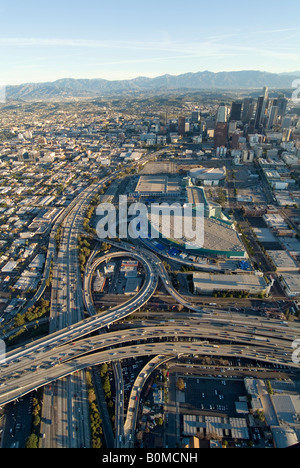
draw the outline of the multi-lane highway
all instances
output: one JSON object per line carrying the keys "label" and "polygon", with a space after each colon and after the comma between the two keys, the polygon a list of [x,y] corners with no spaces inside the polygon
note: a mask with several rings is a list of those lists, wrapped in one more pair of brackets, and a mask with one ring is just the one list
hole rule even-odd
{"label": "multi-lane highway", "polygon": [[[98,257],[95,251],[88,260],[83,282],[79,271],[77,241],[85,213],[92,198],[104,184],[113,180],[119,172],[115,172],[100,182],[85,189],[59,218],[51,235],[44,277],[37,298],[42,294],[52,264],[53,273],[50,326],[50,335],[7,353],[5,365],[0,368],[0,404],[5,404],[39,387],[45,386],[41,432],[44,436],[42,447],[81,447],[90,445],[85,369],[106,362],[113,362],[118,397],[116,401],[116,416],[115,447],[131,446],[131,438],[136,418],[137,404],[144,381],[156,365],[167,359],[181,355],[239,356],[261,362],[279,364],[295,369],[300,367],[291,360],[293,340],[300,337],[299,328],[285,325],[273,320],[269,320],[259,317],[250,317],[246,319],[237,313],[229,315],[225,311],[215,315],[209,311],[204,313],[202,309],[178,293],[173,286],[169,275],[159,257],[138,243],[133,245],[105,239],[120,251]],[[138,294],[120,305],[97,315],[92,298],[91,283],[95,271],[103,261],[113,258],[122,258],[128,256],[135,259],[144,267],[144,281]],[[159,277],[169,295],[191,312],[183,324],[170,323],[108,332],[108,327],[137,311],[148,302],[155,292]],[[123,359],[140,356],[150,356],[156,360],[147,365],[132,389],[126,421],[124,427],[124,400],[121,368],[119,364]],[[55,237],[58,226],[62,226],[59,249],[56,248]],[[90,318],[84,319],[84,308]],[[95,336],[90,336],[98,331],[102,333]]]}
{"label": "multi-lane highway", "polygon": [[186,354],[194,354],[194,340],[197,340],[197,354],[211,355],[238,356],[265,363],[267,362],[286,366],[297,369],[299,367],[291,361],[292,337],[285,336],[283,330],[278,329],[277,334],[267,330],[255,330],[251,324],[248,328],[242,325],[237,327],[232,331],[226,327],[220,328],[218,323],[203,325],[179,326],[175,324],[162,327],[153,327],[135,328],[107,333],[100,336],[90,337],[77,341],[72,345],[66,344],[54,347],[46,347],[38,352],[33,353],[27,351],[17,357],[17,353],[10,353],[6,367],[1,367],[0,378],[0,404],[6,403],[27,393],[37,387],[43,386],[49,383],[83,369],[92,364],[94,359],[99,363],[110,361],[118,361],[133,355],[137,356],[139,352],[148,349],[148,355],[185,353]]}
{"label": "multi-lane highway", "polygon": [[124,425],[124,438],[122,442],[123,447],[133,448],[135,440],[134,437],[138,414],[139,404],[141,393],[144,386],[147,380],[153,371],[163,364],[169,361],[174,358],[174,355],[159,355],[151,359],[142,370],[138,375],[132,387],[128,403],[126,419]]}

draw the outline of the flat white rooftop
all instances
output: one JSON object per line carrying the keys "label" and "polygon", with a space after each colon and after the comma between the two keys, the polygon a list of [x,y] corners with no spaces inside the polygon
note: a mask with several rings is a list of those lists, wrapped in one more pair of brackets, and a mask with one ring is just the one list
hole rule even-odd
{"label": "flat white rooftop", "polygon": [[217,290],[221,291],[225,290],[238,291],[248,291],[251,293],[256,294],[265,291],[267,287],[267,283],[263,277],[250,274],[233,275],[219,274],[214,274],[202,272],[195,272],[193,275],[194,288],[198,291],[209,292],[213,292]]}

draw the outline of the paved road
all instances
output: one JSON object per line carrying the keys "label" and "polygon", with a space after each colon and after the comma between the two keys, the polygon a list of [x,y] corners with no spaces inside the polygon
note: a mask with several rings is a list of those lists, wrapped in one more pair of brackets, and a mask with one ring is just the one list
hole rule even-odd
{"label": "paved road", "polygon": [[[92,276],[94,263],[89,264],[86,274],[82,293],[77,255],[77,236],[82,226],[82,214],[88,206],[90,198],[99,188],[99,184],[88,188],[69,210],[64,220],[61,247],[54,265],[54,274],[51,316],[51,335],[32,344],[20,348],[7,356],[10,379],[4,382],[6,368],[1,369],[0,402],[10,401],[18,395],[28,393],[33,386],[38,387],[76,373],[65,382],[61,379],[57,387],[49,388],[45,408],[45,419],[53,421],[61,436],[60,446],[83,446],[88,439],[88,430],[80,421],[79,412],[83,416],[82,408],[86,399],[84,380],[84,371],[86,367],[109,361],[118,362],[125,358],[140,355],[175,355],[183,353],[211,354],[222,353],[226,356],[232,356],[242,353],[247,358],[293,365],[290,361],[291,341],[297,336],[298,330],[291,327],[287,329],[272,322],[264,323],[265,329],[260,331],[261,337],[257,342],[251,330],[256,324],[245,323],[242,317],[240,323],[228,319],[229,316],[211,317],[209,311],[206,316],[200,307],[182,296],[172,286],[169,276],[160,260],[156,255],[139,245],[134,248],[125,243],[114,243],[140,260],[145,270],[145,282],[139,294],[125,303],[94,317],[94,306],[91,300],[89,281]],[[198,313],[202,320],[201,338],[228,340],[228,344],[221,343],[219,348],[204,346],[203,341],[189,345],[181,343],[144,343],[139,345],[129,344],[133,339],[127,331],[121,335],[106,334],[102,346],[116,347],[112,349],[101,349],[87,339],[76,343],[74,348],[69,345],[93,332],[103,329],[136,311],[151,298],[155,291],[159,276],[167,291],[176,301],[193,312]],[[85,305],[91,317],[82,321],[83,295],[85,299]],[[216,332],[215,326],[217,321],[220,326],[229,326],[228,331]],[[122,436],[122,411],[117,433]],[[45,438],[53,446],[54,432]],[[128,343],[127,347],[117,348],[121,343]],[[203,320],[208,320],[207,330],[203,325]],[[170,329],[170,338],[174,337],[175,331]],[[245,340],[250,338],[249,346],[245,347]],[[273,327],[268,335],[266,327]],[[241,327],[247,329],[243,335]],[[95,353],[87,356],[91,350]],[[124,257],[124,252],[118,254]],[[148,339],[145,334],[144,341]],[[47,271],[50,267],[48,262]]]}
{"label": "paved road", "polygon": [[[246,331],[245,325],[241,325],[233,331],[219,329],[219,325],[207,324],[201,328],[194,326],[179,327],[175,324],[167,327],[154,327],[116,331],[102,335],[102,342],[97,335],[74,343],[74,347],[67,344],[54,348],[46,349],[37,354],[30,354],[20,359],[14,359],[12,354],[6,367],[2,367],[0,375],[0,405],[27,393],[37,387],[42,386],[66,375],[73,374],[76,370],[85,369],[83,356],[91,351],[100,358],[100,363],[104,362],[102,356],[109,362],[123,360],[128,354],[135,356],[147,346],[149,355],[163,354],[176,353],[176,345],[180,346],[180,352],[187,354],[193,354],[194,342],[188,340],[201,339],[199,354],[214,355],[241,356],[263,362],[271,362],[275,364],[286,365],[298,369],[299,366],[291,362],[291,341],[283,335],[274,336],[273,332],[260,330],[258,335],[251,326]],[[181,337],[186,342],[166,342],[165,339],[173,339],[174,336]],[[151,341],[155,339],[159,341],[155,343],[149,342],[144,345],[129,344],[141,341]],[[218,341],[220,344],[216,346],[210,343]],[[86,358],[93,360],[93,354]],[[118,348],[119,344],[123,344],[124,348]]]}

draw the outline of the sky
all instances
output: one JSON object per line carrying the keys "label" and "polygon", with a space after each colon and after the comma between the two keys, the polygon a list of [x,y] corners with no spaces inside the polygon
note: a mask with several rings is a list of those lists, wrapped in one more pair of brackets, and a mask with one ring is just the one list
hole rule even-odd
{"label": "sky", "polygon": [[46,3],[39,0],[0,0],[0,84],[11,85],[32,82],[53,81],[64,78],[101,78],[111,80],[131,79],[140,76],[152,77],[168,74],[174,75],[208,70],[213,72],[247,70],[258,70],[277,73],[300,71],[300,2],[296,0],[254,0],[250,1],[224,0],[205,1],[201,0],[152,0],[148,3],[141,0],[79,0],[52,0]]}

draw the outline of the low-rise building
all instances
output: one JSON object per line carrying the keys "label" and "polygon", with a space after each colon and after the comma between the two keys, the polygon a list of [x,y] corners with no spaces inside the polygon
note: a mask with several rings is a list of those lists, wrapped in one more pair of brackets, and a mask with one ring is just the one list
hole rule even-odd
{"label": "low-rise building", "polygon": [[273,263],[276,269],[276,272],[280,273],[283,272],[299,272],[299,267],[296,262],[287,251],[269,251],[269,250],[265,253],[269,256]]}
{"label": "low-rise building", "polygon": [[300,295],[300,275],[296,273],[282,273],[280,277],[281,282],[285,290],[286,294],[290,297],[295,297]]}
{"label": "low-rise building", "polygon": [[210,294],[226,291],[235,292],[239,292],[243,291],[251,295],[267,294],[269,289],[264,277],[252,274],[231,275],[229,274],[216,274],[201,272],[195,272],[193,275],[193,280],[194,292],[200,294],[205,294],[212,295]]}

